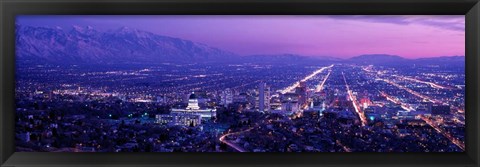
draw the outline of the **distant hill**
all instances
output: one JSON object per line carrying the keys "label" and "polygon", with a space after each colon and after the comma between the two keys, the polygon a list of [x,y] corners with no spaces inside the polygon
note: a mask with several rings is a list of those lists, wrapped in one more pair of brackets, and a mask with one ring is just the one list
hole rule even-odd
{"label": "distant hill", "polygon": [[241,60],[243,61],[254,62],[258,62],[279,63],[283,63],[308,62],[329,61],[333,62],[335,61],[339,62],[344,60],[341,59],[332,57],[322,56],[306,56],[294,54],[279,54],[275,55],[257,55],[243,56]]}
{"label": "distant hill", "polygon": [[437,64],[441,65],[444,64],[444,65],[464,63],[465,61],[465,57],[463,56],[446,56],[438,57],[426,58],[412,59],[408,59],[398,56],[394,55],[382,54],[372,54],[370,55],[362,55],[354,57],[351,58],[346,60],[346,61],[350,63],[361,64],[368,64],[379,65],[383,64],[388,65],[401,65],[406,63],[411,64]]}
{"label": "distant hill", "polygon": [[415,61],[416,63],[431,64],[442,64],[449,63],[447,64],[456,63],[465,63],[465,56],[442,56],[442,57],[424,58],[416,59]]}
{"label": "distant hill", "polygon": [[65,64],[72,63],[99,64],[109,63],[113,64],[118,63],[148,63],[150,64],[168,62],[184,63],[201,62],[226,62],[230,61],[239,62],[276,63],[303,63],[336,62],[362,64],[386,64],[401,65],[405,63],[440,64],[449,64],[453,63],[458,64],[466,62],[464,56],[450,56],[430,58],[415,59],[406,59],[400,56],[384,54],[372,54],[362,55],[346,59],[324,56],[306,56],[295,54],[261,55],[239,56],[231,52],[212,47],[199,43],[183,39],[165,36],[126,27],[121,28],[105,32],[98,31],[92,27],[88,26],[84,27],[74,26],[70,29],[66,30],[58,27],[53,28],[49,27],[34,27],[30,26],[16,25],[16,52],[17,60],[24,62],[28,61],[37,63],[41,62]]}
{"label": "distant hill", "polygon": [[71,30],[65,30],[58,28],[36,27],[17,25],[16,30],[16,50],[17,58],[22,59],[60,63],[132,63],[187,62],[222,61],[230,60],[238,56],[230,52],[187,40],[159,35],[126,27],[123,27],[116,30],[105,32],[96,31],[93,27],[85,27],[73,26]]}
{"label": "distant hill", "polygon": [[346,60],[347,62],[359,64],[383,64],[398,63],[402,63],[407,61],[409,60],[396,55],[380,54],[370,54],[366,55],[362,55],[354,57],[351,58]]}

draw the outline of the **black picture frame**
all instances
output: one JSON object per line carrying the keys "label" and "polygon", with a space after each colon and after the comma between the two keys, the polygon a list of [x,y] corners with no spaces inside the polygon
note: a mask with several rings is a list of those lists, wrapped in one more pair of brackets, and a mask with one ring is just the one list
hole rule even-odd
{"label": "black picture frame", "polygon": [[[480,101],[479,83],[480,65],[479,57],[480,35],[480,5],[478,0],[274,0],[123,0],[0,0],[0,7],[1,16],[0,75],[0,163],[2,167],[39,166],[359,166],[420,166],[443,167],[452,166],[470,167],[479,166],[479,123],[480,118],[478,113]],[[153,15],[180,15],[186,14],[201,15],[352,15],[465,15],[466,19],[466,138],[466,152],[462,153],[53,153],[31,152],[15,152],[14,127],[14,110],[15,34],[15,16],[24,14],[33,15]]]}

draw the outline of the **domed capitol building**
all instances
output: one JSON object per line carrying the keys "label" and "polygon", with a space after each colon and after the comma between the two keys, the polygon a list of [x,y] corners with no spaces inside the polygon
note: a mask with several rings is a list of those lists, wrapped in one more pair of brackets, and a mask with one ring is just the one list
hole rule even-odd
{"label": "domed capitol building", "polygon": [[209,119],[216,116],[216,109],[202,109],[200,108],[197,96],[192,92],[192,93],[189,97],[188,101],[188,105],[185,109],[173,108],[171,110],[170,114],[160,114],[156,115],[156,120],[155,122],[159,124],[177,125],[188,126],[195,126],[200,125],[202,121],[200,120],[205,119]]}
{"label": "domed capitol building", "polygon": [[178,113],[187,114],[200,115],[202,119],[203,118],[208,118],[215,117],[216,115],[216,109],[210,109],[206,108],[204,109],[200,108],[198,101],[198,97],[196,96],[194,92],[191,92],[193,93],[189,96],[188,105],[185,109],[178,109],[172,108],[171,110],[171,114],[180,114]]}

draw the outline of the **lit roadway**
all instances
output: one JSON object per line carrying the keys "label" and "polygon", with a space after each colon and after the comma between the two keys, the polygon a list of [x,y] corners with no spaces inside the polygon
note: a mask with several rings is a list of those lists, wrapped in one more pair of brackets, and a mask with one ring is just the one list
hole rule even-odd
{"label": "lit roadway", "polygon": [[225,137],[229,136],[230,135],[238,134],[246,132],[251,130],[254,128],[248,128],[250,129],[245,129],[247,130],[232,133],[228,133],[223,135],[219,138],[220,141],[224,143],[233,148],[239,152],[248,152],[245,149],[225,139]]}
{"label": "lit roadway", "polygon": [[401,102],[401,101],[396,98],[389,95],[382,91],[379,91],[381,95],[387,99],[387,100],[392,102],[396,104],[400,104],[402,108],[408,111],[412,111],[414,110],[409,104]]}
{"label": "lit roadway", "polygon": [[347,90],[350,101],[351,100],[354,107],[355,111],[358,115],[362,123],[362,126],[365,126],[367,124],[367,120],[365,115],[357,103],[356,98],[357,97],[353,96],[352,91],[350,89],[345,77],[344,73],[342,71],[342,73]]}
{"label": "lit roadway", "polygon": [[[320,92],[323,88],[325,83],[329,77],[330,73],[331,75],[331,70],[330,70],[320,85],[317,86],[315,92]],[[332,66],[333,68],[333,65]]]}
{"label": "lit roadway", "polygon": [[300,82],[303,82],[308,80],[314,77],[318,74],[322,72],[327,69],[331,68],[335,65],[332,64],[332,65],[325,67],[323,67],[315,71],[311,74],[307,76],[301,80],[296,82],[292,85],[280,91],[280,93],[284,94],[288,92],[290,92],[295,89],[295,88],[299,86]]}
{"label": "lit roadway", "polygon": [[[419,115],[421,118],[423,120],[429,125],[435,129],[435,130],[443,135],[453,143],[463,150],[465,150],[465,144],[459,140],[455,138],[449,133],[442,128],[440,127],[434,122],[426,117],[422,115]],[[399,104],[401,104],[402,108],[408,108],[408,104],[401,102],[392,97],[387,94],[383,92],[380,92],[382,96],[386,97],[389,101]]]}
{"label": "lit roadway", "polygon": [[441,89],[446,89],[451,90],[452,88],[439,85],[435,83],[431,82],[424,81],[413,78],[402,76],[396,75],[392,75],[398,78],[401,78],[402,79],[416,82],[426,84],[434,88]]}
{"label": "lit roadway", "polygon": [[[325,83],[329,77],[330,73],[331,75],[331,69],[325,77],[323,81],[316,87],[315,92],[320,92],[323,88]],[[306,104],[305,104],[300,108],[304,109],[307,109],[309,107],[307,102]],[[334,67],[332,66],[334,65],[330,66],[330,67]]]}
{"label": "lit roadway", "polygon": [[418,97],[434,103],[438,103],[442,104],[444,103],[440,101],[429,97],[421,94],[415,91],[404,86],[398,84],[392,81],[386,79],[378,78],[377,79],[385,82],[394,86],[398,88],[406,91]]}
{"label": "lit roadway", "polygon": [[[380,78],[377,78],[377,80],[380,80],[392,85],[398,88],[406,91],[418,97],[434,103],[447,105],[451,105],[447,102],[445,102],[438,100],[432,98],[421,94],[413,90],[389,80]],[[453,106],[453,109],[460,113],[464,113],[464,110],[456,106]]]}
{"label": "lit roadway", "polygon": [[[463,150],[465,150],[465,144],[461,141],[454,137],[448,132],[442,128],[436,123],[430,119],[422,115],[420,115],[421,119],[423,120],[432,127],[438,132],[445,136],[448,139],[457,146]],[[405,90],[410,93],[416,96],[429,101],[436,103],[448,104],[449,103],[444,103],[438,100],[436,100],[421,94],[403,86],[389,80],[385,79],[377,78],[378,79],[397,87],[397,88]],[[395,77],[398,77],[403,79],[421,83],[427,84],[434,88],[449,89],[450,91],[450,88],[441,86],[434,83],[430,82],[423,81],[407,77],[404,77],[395,75]],[[386,97],[389,101],[399,104],[401,104],[402,108],[406,109],[410,109],[409,105],[401,102],[395,98],[390,96],[383,92],[380,92],[382,96]],[[458,107],[454,107],[458,112],[463,113],[464,111]],[[368,72],[374,72],[366,68],[362,69]]]}
{"label": "lit roadway", "polygon": [[[421,94],[413,90],[389,80],[377,77],[377,80],[380,80],[392,85],[400,89],[402,89],[416,96],[434,103],[441,104],[443,104],[450,105],[446,102],[444,102]],[[408,77],[399,75],[392,75],[394,76],[402,79],[420,83],[426,84],[434,88],[441,89],[446,89],[451,90],[452,88],[447,87],[436,84],[436,83],[424,81],[413,78]],[[453,108],[462,114],[464,111],[463,109],[456,107]],[[364,67],[363,70],[369,72],[375,72],[368,67]]]}
{"label": "lit roadway", "polygon": [[[426,84],[434,88],[441,89],[446,89],[450,90],[454,88],[450,87],[443,86],[432,82],[430,82],[424,81],[409,77],[405,76],[397,75],[391,75],[398,78],[415,82],[419,83]],[[367,67],[363,67],[362,69],[367,72],[371,72],[375,73],[377,71],[372,70],[370,65]]]}
{"label": "lit roadway", "polygon": [[344,145],[338,140],[336,140],[336,144],[340,146],[347,152],[352,152],[351,149]]}
{"label": "lit roadway", "polygon": [[454,137],[449,133],[447,131],[440,127],[434,122],[430,119],[424,116],[421,116],[422,120],[423,120],[432,127],[438,132],[445,136],[448,139],[453,143],[463,150],[465,150],[465,144],[461,141]]}

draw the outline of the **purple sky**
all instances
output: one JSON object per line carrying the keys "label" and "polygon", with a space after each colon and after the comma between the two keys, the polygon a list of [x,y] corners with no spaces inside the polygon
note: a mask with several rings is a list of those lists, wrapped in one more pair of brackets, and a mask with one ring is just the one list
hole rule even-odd
{"label": "purple sky", "polygon": [[73,25],[84,26],[91,26],[100,31],[105,31],[119,28],[124,26],[168,36],[177,37],[202,43],[242,55],[263,54],[279,54],[290,53],[311,56],[329,56],[343,58],[347,58],[363,54],[393,54],[408,58],[465,55],[465,19],[463,15],[453,16],[364,16],[234,16],[165,16],[21,16],[17,17],[17,24],[36,26],[51,27],[59,26],[69,30]]}

